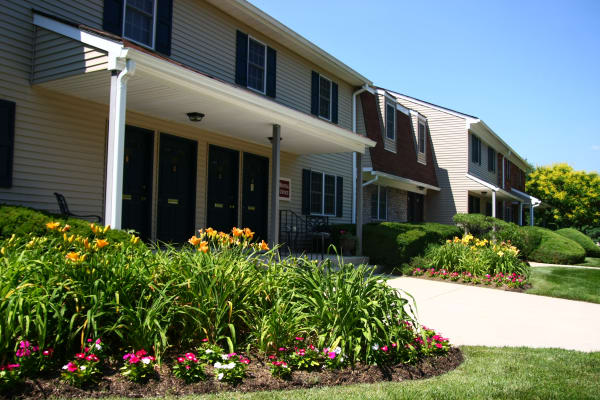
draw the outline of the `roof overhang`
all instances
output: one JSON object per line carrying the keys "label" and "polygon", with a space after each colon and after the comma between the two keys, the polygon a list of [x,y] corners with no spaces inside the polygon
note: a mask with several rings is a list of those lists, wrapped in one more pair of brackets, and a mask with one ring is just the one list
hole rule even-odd
{"label": "roof overhang", "polygon": [[[515,151],[483,121],[478,119],[467,118],[468,129],[480,136],[488,143],[493,144],[497,151],[499,151],[509,158],[509,160],[516,164],[521,170],[526,171],[528,168],[528,163]],[[498,146],[504,147],[499,150]]]}
{"label": "roof overhang", "polygon": [[[376,143],[370,139],[322,119],[281,104],[263,95],[227,82],[219,80],[149,52],[119,44],[95,34],[34,14],[34,23],[45,28],[106,51],[109,56],[109,68],[117,68],[125,59],[135,61],[135,73],[127,82],[127,110],[183,124],[191,125],[199,129],[212,132],[263,145],[270,146],[269,139],[273,125],[281,125],[281,150],[297,154],[356,152],[364,153],[366,147],[373,147]],[[109,103],[110,71],[97,71],[44,82],[38,85],[51,90],[105,104]],[[189,122],[187,112],[200,112],[206,115],[201,123]]]}
{"label": "roof overhang", "polygon": [[511,191],[515,193],[518,197],[520,197],[530,204],[534,207],[540,206],[543,202],[539,199],[526,193],[513,188],[511,188]]}
{"label": "roof overhang", "polygon": [[467,187],[469,191],[483,195],[485,197],[490,197],[491,192],[496,192],[497,200],[504,200],[517,201],[521,202],[524,200],[517,196],[499,187],[467,173],[466,176],[468,178],[472,181]]}
{"label": "roof overhang", "polygon": [[229,15],[241,21],[264,34],[266,37],[276,38],[277,41],[294,52],[301,55],[308,60],[349,83],[355,86],[372,85],[371,81],[333,56],[250,3],[244,0],[207,0],[207,2]]}
{"label": "roof overhang", "polygon": [[383,185],[403,190],[424,194],[429,190],[440,191],[439,187],[414,180],[379,171],[374,170],[371,168],[363,168],[363,179],[367,179],[367,181],[377,182]]}

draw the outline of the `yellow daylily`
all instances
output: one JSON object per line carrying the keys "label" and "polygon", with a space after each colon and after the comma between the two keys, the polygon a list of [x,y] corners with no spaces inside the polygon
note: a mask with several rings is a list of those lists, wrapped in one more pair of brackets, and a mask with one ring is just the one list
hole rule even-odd
{"label": "yellow daylily", "polygon": [[59,227],[60,226],[60,222],[48,222],[47,224],[46,222],[46,227],[51,230],[53,230]]}

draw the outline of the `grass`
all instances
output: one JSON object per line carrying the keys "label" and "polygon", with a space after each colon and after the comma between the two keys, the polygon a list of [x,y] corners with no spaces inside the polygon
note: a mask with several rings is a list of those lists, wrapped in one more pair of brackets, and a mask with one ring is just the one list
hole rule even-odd
{"label": "grass", "polygon": [[292,399],[296,400],[325,399],[485,399],[597,399],[600,392],[600,352],[586,353],[555,349],[462,347],[466,361],[455,370],[441,376],[426,380],[402,382],[386,382],[375,384],[365,384],[303,390],[242,393],[229,392],[213,395],[191,396],[184,398],[190,400],[227,399]]}
{"label": "grass", "polygon": [[596,267],[600,268],[600,258],[594,257],[586,257],[585,261],[579,265],[592,267]]}
{"label": "grass", "polygon": [[532,288],[526,291],[529,294],[534,294],[596,303],[600,303],[600,270],[553,267],[536,268],[532,268],[530,280]]}

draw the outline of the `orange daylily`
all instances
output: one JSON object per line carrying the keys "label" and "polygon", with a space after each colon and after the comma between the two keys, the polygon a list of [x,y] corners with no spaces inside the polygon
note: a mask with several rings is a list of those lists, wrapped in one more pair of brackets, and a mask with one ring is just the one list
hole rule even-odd
{"label": "orange daylily", "polygon": [[103,239],[96,239],[96,244],[99,249],[100,249],[108,245],[109,243],[109,242]]}
{"label": "orange daylily", "polygon": [[244,232],[243,230],[236,227],[235,226],[232,230],[233,235],[236,237],[237,237],[241,236]]}
{"label": "orange daylily", "polygon": [[89,250],[90,248],[89,239],[87,238],[86,237],[83,241],[84,246],[86,250]]}
{"label": "orange daylily", "polygon": [[65,257],[71,261],[76,262],[80,261],[80,257],[78,252],[69,252]]}
{"label": "orange daylily", "polygon": [[244,234],[247,238],[252,239],[255,233],[253,232],[252,232],[250,228],[244,228]]}
{"label": "orange daylily", "polygon": [[67,224],[61,229],[61,232],[66,232],[70,230],[71,226]]}
{"label": "orange daylily", "polygon": [[199,246],[198,249],[198,251],[200,251],[204,253],[207,253],[209,249],[208,242],[204,241],[202,241]]}
{"label": "orange daylily", "polygon": [[195,236],[192,236],[188,241],[191,245],[196,246],[201,242],[201,239]]}
{"label": "orange daylily", "polygon": [[266,243],[263,239],[259,245],[261,250],[268,251],[269,249],[269,247],[267,243]]}
{"label": "orange daylily", "polygon": [[60,222],[48,222],[47,224],[46,222],[46,227],[51,230],[53,230],[59,227],[60,226]]}
{"label": "orange daylily", "polygon": [[94,234],[97,234],[99,229],[98,228],[94,223],[91,223],[90,226],[90,228]]}
{"label": "orange daylily", "polygon": [[217,231],[212,228],[208,227],[205,232],[208,237],[213,238],[217,235]]}

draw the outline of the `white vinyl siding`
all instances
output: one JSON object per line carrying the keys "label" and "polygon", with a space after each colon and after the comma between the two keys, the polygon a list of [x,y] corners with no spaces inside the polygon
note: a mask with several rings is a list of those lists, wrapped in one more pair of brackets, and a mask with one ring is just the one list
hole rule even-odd
{"label": "white vinyl siding", "polygon": [[[471,156],[469,159],[468,170],[470,174],[487,182],[491,184],[496,186],[498,183],[497,179],[497,175],[495,171],[490,171],[488,167],[489,159],[489,145],[486,143],[480,140],[481,154],[481,163],[472,162]],[[472,149],[472,144],[470,141],[469,149]],[[469,135],[471,141],[473,136],[474,135]],[[497,157],[494,151],[494,158]]]}

